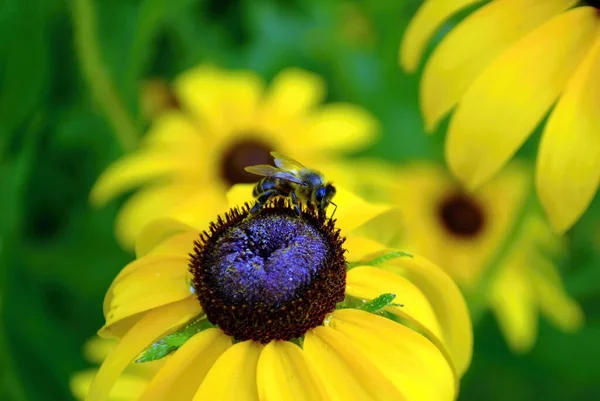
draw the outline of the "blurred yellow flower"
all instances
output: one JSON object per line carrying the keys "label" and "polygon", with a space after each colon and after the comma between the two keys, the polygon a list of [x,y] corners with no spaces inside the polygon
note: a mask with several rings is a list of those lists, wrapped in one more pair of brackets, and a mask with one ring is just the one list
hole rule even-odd
{"label": "blurred yellow flower", "polygon": [[[536,183],[538,194],[553,227],[560,233],[570,228],[588,207],[600,183],[600,87],[600,9],[597,1],[583,1],[593,6],[572,7],[581,2],[574,0],[495,0],[479,8],[453,28],[437,47],[425,66],[421,86],[421,105],[427,129],[432,131],[449,111],[456,106],[450,122],[446,144],[446,158],[453,173],[471,188],[478,187],[499,171],[526,140],[553,107],[544,129],[537,162]],[[455,12],[481,0],[429,0],[421,7],[408,28],[400,52],[401,65],[408,71],[416,70],[428,41],[442,24]]]}
{"label": "blurred yellow flower", "polygon": [[[476,302],[477,313],[488,306],[494,313],[510,347],[521,353],[533,347],[537,334],[538,310],[560,328],[566,331],[574,331],[582,325],[583,317],[580,306],[565,293],[558,271],[549,258],[560,252],[563,246],[561,238],[553,234],[538,210],[528,205],[530,179],[525,168],[515,165],[508,166],[501,174],[484,185],[474,194],[464,189],[441,167],[428,163],[418,163],[394,172],[395,185],[387,188],[387,200],[396,202],[397,208],[379,216],[362,229],[364,234],[389,246],[402,248],[425,256],[441,266],[455,279],[464,292],[467,299]],[[370,167],[361,165],[360,170],[365,174],[384,171],[380,165]]]}
{"label": "blurred yellow flower", "polygon": [[[215,214],[224,212],[225,194],[231,184],[257,182],[258,177],[243,171],[244,167],[255,164],[268,164],[272,162],[269,151],[275,150],[292,157],[311,167],[318,168],[330,179],[343,180],[345,175],[331,177],[327,172],[327,164],[333,164],[341,152],[356,150],[372,142],[376,137],[377,123],[369,113],[354,105],[339,103],[321,105],[325,89],[324,82],[314,74],[294,68],[286,69],[276,76],[267,90],[258,74],[246,71],[228,71],[206,66],[201,66],[185,72],[175,80],[173,87],[175,98],[167,103],[179,106],[167,110],[156,118],[144,141],[138,150],[117,160],[101,175],[91,192],[91,202],[98,207],[124,192],[141,187],[122,207],[116,221],[116,233],[119,241],[126,248],[130,249],[143,226],[155,218],[171,217],[202,228]],[[148,105],[148,109],[156,109],[154,103],[166,103],[161,99]],[[154,92],[164,93],[157,83]]]}
{"label": "blurred yellow flower", "polygon": [[[157,220],[143,230],[137,241],[137,259],[122,270],[109,289],[104,304],[106,323],[99,334],[119,338],[118,344],[105,359],[89,389],[87,401],[106,400],[116,382],[133,361],[164,360],[164,364],[143,390],[140,400],[199,400],[203,399],[294,400],[342,399],[347,400],[455,400],[458,390],[458,382],[470,364],[472,348],[472,333],[468,311],[459,290],[449,276],[422,258],[390,250],[371,240],[355,236],[341,237],[387,209],[370,205],[342,189],[337,193],[338,223],[306,211],[300,219],[282,202],[270,203],[257,216],[247,219],[247,208],[233,209],[204,233],[173,220]],[[238,204],[249,198],[251,187],[236,185],[229,193],[229,200]]]}

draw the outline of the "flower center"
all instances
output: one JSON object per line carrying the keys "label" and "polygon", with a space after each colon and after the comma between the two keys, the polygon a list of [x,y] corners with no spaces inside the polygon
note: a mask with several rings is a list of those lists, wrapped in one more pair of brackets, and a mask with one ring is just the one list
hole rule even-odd
{"label": "flower center", "polygon": [[243,209],[233,209],[216,223],[211,225],[210,233],[202,234],[191,257],[190,270],[193,275],[193,287],[209,321],[237,340],[251,339],[265,343],[274,340],[287,340],[301,336],[308,330],[321,324],[327,314],[334,310],[336,304],[344,299],[346,271],[346,262],[344,257],[343,240],[333,222],[306,210],[300,219],[281,199],[263,208],[260,214],[250,216],[247,204]]}
{"label": "flower center", "polygon": [[599,9],[599,14],[600,12],[600,0],[587,0],[584,2],[593,7],[595,7]]}
{"label": "flower center", "polygon": [[272,150],[268,145],[260,141],[252,139],[245,139],[236,142],[223,152],[221,163],[221,173],[224,180],[231,186],[240,183],[253,183],[259,181],[256,175],[249,173],[244,170],[245,167],[258,164],[271,164],[270,150]]}
{"label": "flower center", "polygon": [[483,228],[485,223],[485,216],[482,209],[475,199],[463,193],[453,193],[440,202],[438,208],[438,216],[444,227],[450,234],[466,239],[469,239],[477,236]]}

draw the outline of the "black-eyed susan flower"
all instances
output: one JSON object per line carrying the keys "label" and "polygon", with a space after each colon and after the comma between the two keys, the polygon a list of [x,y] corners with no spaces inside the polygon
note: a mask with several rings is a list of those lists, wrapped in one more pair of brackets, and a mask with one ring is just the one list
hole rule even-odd
{"label": "black-eyed susan flower", "polygon": [[[549,117],[544,127],[537,161],[536,184],[540,199],[553,227],[561,232],[569,228],[585,211],[598,188],[600,179],[600,86],[597,79],[600,74],[600,4],[596,1],[556,0],[495,0],[477,9],[450,31],[437,47],[425,66],[421,87],[421,105],[427,129],[432,130],[451,109],[456,108],[451,118],[446,143],[446,157],[452,172],[471,188],[479,186],[498,172],[515,153],[550,111]],[[429,0],[424,4],[410,24],[401,48],[401,63],[409,72],[416,69],[428,41],[439,27],[456,11],[480,1],[474,0],[453,1]]]}
{"label": "black-eyed susan flower", "polygon": [[[376,133],[376,123],[371,115],[359,107],[344,103],[321,104],[325,92],[324,82],[314,74],[294,68],[281,71],[266,90],[262,80],[257,74],[247,71],[228,71],[206,66],[201,66],[183,73],[174,82],[172,104],[177,104],[156,117],[140,149],[116,161],[101,175],[91,192],[91,202],[96,205],[102,205],[121,193],[141,187],[122,207],[116,221],[116,235],[125,248],[133,247],[134,239],[144,225],[154,218],[171,217],[198,226],[204,226],[217,214],[225,211],[225,193],[233,184],[256,182],[257,177],[243,170],[245,166],[271,163],[270,151],[278,151],[318,168],[327,174],[327,169],[323,164],[332,163],[341,152],[359,149],[374,140]],[[331,177],[339,182],[345,176]]]}
{"label": "black-eyed susan flower", "polygon": [[[453,179],[445,169],[435,164],[422,162],[393,172],[396,182],[383,191],[389,201],[395,201],[398,207],[379,216],[363,228],[364,234],[385,244],[421,254],[442,266],[461,287],[475,314],[479,315],[488,308],[493,312],[511,349],[518,352],[528,351],[534,344],[537,334],[538,313],[544,314],[555,326],[565,331],[574,331],[582,325],[583,317],[580,307],[565,291],[559,274],[552,260],[564,247],[561,238],[552,232],[538,208],[529,199],[530,176],[525,166],[509,165],[503,172],[474,192],[469,192]],[[369,175],[369,166],[362,166],[360,170]]]}
{"label": "black-eyed susan flower", "polygon": [[[376,242],[355,236],[343,236],[382,211],[342,190],[337,193],[337,222],[305,209],[301,218],[281,200],[269,203],[257,215],[250,215],[248,206],[232,209],[202,233],[175,220],[159,220],[143,230],[136,244],[137,259],[120,272],[108,291],[104,307],[106,323],[99,334],[119,338],[119,342],[102,364],[88,392],[87,401],[107,400],[115,382],[132,363],[159,360],[165,363],[149,380],[139,400],[330,400],[452,400],[457,396],[458,382],[470,363],[472,336],[468,312],[461,294],[449,276],[420,257],[386,249]],[[249,189],[236,186],[229,196],[234,200],[239,193],[248,199]]]}

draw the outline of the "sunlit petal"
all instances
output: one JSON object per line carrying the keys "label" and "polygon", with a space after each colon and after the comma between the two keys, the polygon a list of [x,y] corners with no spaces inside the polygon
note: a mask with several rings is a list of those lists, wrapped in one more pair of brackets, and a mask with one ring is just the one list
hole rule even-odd
{"label": "sunlit petal", "polygon": [[452,29],[439,45],[426,64],[421,83],[421,104],[427,129],[433,130],[445,114],[451,110],[479,74],[497,57],[524,35],[577,2],[576,0],[553,0],[541,2],[537,0],[507,0],[503,1],[493,1],[482,7]]}
{"label": "sunlit petal", "polygon": [[569,229],[588,207],[596,192],[600,181],[600,85],[598,85],[598,76],[600,69],[600,39],[597,39],[593,48],[578,68],[567,85],[564,92],[546,124],[539,151],[536,175],[536,186],[542,203],[554,228],[561,232]]}
{"label": "sunlit petal", "polygon": [[487,180],[503,166],[514,154],[542,119],[563,88],[569,78],[589,49],[596,35],[600,21],[597,17],[597,9],[590,7],[577,7],[552,19],[525,37],[492,63],[477,79],[468,90],[458,105],[451,121],[446,142],[446,157],[452,172],[471,187],[475,187]]}

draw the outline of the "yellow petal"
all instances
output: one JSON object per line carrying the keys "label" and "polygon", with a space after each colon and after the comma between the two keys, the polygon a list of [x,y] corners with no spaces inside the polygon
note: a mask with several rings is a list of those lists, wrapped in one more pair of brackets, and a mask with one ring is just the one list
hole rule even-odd
{"label": "yellow petal", "polygon": [[199,231],[192,231],[174,235],[157,244],[147,255],[175,255],[188,257],[191,252],[192,254],[194,247],[194,242],[199,239]]}
{"label": "yellow petal", "polygon": [[313,107],[322,101],[325,91],[325,83],[323,79],[314,73],[295,68],[288,68],[280,73],[274,78],[264,101],[264,107],[270,118],[285,120],[297,117],[307,112]]}
{"label": "yellow petal", "polygon": [[90,200],[94,206],[101,206],[105,204],[113,198],[126,191],[151,181],[171,174],[189,169],[190,160],[184,155],[179,155],[163,151],[152,150],[127,155],[111,164],[101,175],[96,182],[90,193]]}
{"label": "yellow petal", "polygon": [[240,207],[244,205],[244,203],[248,203],[251,205],[255,202],[252,194],[255,184],[236,184],[231,187],[227,193],[227,202],[230,208],[236,207]]}
{"label": "yellow petal", "polygon": [[188,258],[174,257],[170,260],[157,264],[147,264],[144,268],[140,268],[115,282],[111,287],[111,295],[108,312],[105,316],[106,320],[105,326],[109,327],[113,324],[123,319],[144,311],[184,299],[192,294],[190,287],[188,275]]}
{"label": "yellow petal", "polygon": [[197,229],[205,229],[210,221],[225,207],[223,197],[215,187],[210,188],[194,183],[174,183],[146,188],[137,192],[126,202],[119,212],[115,225],[117,238],[125,249],[132,249],[136,239],[147,225],[156,219],[167,218],[176,219]]}
{"label": "yellow petal", "polygon": [[451,110],[479,74],[497,57],[524,35],[577,2],[576,0],[553,0],[541,2],[537,0],[507,0],[503,1],[494,1],[482,7],[452,29],[439,45],[426,64],[421,84],[421,105],[427,129],[434,130],[442,117]]}
{"label": "yellow petal", "polygon": [[564,87],[566,82],[589,49],[597,33],[600,22],[595,7],[578,7],[553,18],[518,42],[497,59],[480,75],[462,98],[451,121],[446,142],[446,157],[452,172],[471,187],[478,186],[495,174],[518,149],[541,120]]}
{"label": "yellow petal", "polygon": [[258,343],[251,341],[245,341],[236,344],[229,348],[216,362],[209,371],[193,399],[195,401],[209,400],[236,401],[259,401],[257,386],[257,366],[260,354],[263,347]]}
{"label": "yellow petal", "polygon": [[[173,219],[165,219],[156,220],[148,224],[141,232],[136,241],[135,247],[136,255],[138,259],[147,254],[155,247],[174,235],[184,233],[198,233],[195,229],[188,225]],[[193,248],[193,244],[190,248],[190,252]]]}
{"label": "yellow petal", "polygon": [[365,237],[356,235],[349,235],[346,239],[344,244],[344,248],[348,251],[348,261],[355,262],[362,260],[367,256],[376,252],[384,250],[385,246],[375,241]]}
{"label": "yellow petal", "polygon": [[328,400],[327,395],[323,386],[318,379],[307,361],[303,351],[296,345],[287,341],[272,341],[264,347],[258,362],[257,379],[259,399],[267,401],[275,401]]}
{"label": "yellow petal", "polygon": [[205,139],[200,133],[193,120],[181,111],[170,110],[159,115],[154,121],[149,131],[144,138],[144,143],[150,145],[157,145],[162,146],[179,144],[201,150]]}
{"label": "yellow petal", "polygon": [[555,266],[544,258],[538,257],[533,262],[529,270],[533,287],[538,301],[541,312],[550,319],[552,323],[564,331],[573,332],[581,328],[583,324],[584,318],[583,311],[576,301],[574,300],[566,293],[559,274]]}
{"label": "yellow petal", "polygon": [[329,323],[330,327],[347,337],[396,387],[403,395],[406,400],[430,401],[455,400],[456,390],[454,373],[448,362],[439,349],[427,339],[418,333],[402,325],[385,318],[362,311],[347,309],[335,311]]}
{"label": "yellow petal", "polygon": [[414,320],[424,326],[443,342],[443,335],[438,321],[434,311],[431,305],[424,294],[415,285],[405,278],[392,272],[374,267],[364,266],[352,269],[348,272],[347,279],[347,293],[353,296],[368,300],[373,299],[384,293],[392,293],[396,295],[394,302],[404,306],[385,308],[391,313]]}
{"label": "yellow petal", "polygon": [[193,317],[200,313],[200,305],[194,297],[159,308],[147,313],[120,341],[101,366],[90,388],[86,401],[103,401],[107,399],[115,382],[130,362],[149,345],[159,337],[169,330],[186,322]]}
{"label": "yellow petal", "polygon": [[414,72],[417,68],[428,43],[439,28],[454,14],[460,10],[472,4],[482,1],[483,0],[427,0],[419,9],[407,28],[402,41],[400,51],[400,63],[403,69],[409,72]]}
{"label": "yellow petal", "polygon": [[[392,206],[370,203],[366,201],[353,193],[342,187],[337,187],[337,192],[333,200],[337,204],[337,208],[335,212],[334,218],[337,219],[336,227],[342,230],[342,234],[346,235],[355,229],[359,227],[376,216],[390,209]],[[329,206],[327,210],[328,215],[331,216],[336,206]]]}
{"label": "yellow petal", "polygon": [[[129,401],[137,399],[141,395],[148,383],[148,379],[134,375],[122,374],[116,382],[107,401]],[[76,399],[84,401],[98,369],[90,369],[85,371],[77,372],[71,377],[69,384],[72,393]]]}
{"label": "yellow petal", "polygon": [[[131,286],[131,291],[138,293],[144,289],[136,282],[136,277],[145,278],[152,277],[156,272],[165,271],[169,273],[167,277],[178,277],[185,287],[189,296],[189,288],[186,282],[188,267],[188,260],[186,256],[163,255],[157,255],[155,256],[150,256],[134,261],[121,270],[109,288],[104,299],[103,310],[105,316],[109,315],[114,306],[120,303],[115,300],[115,297],[120,298],[124,296],[123,291],[127,292],[128,288],[123,286],[123,282]],[[166,293],[184,288],[180,282],[166,282],[164,288],[170,290]],[[119,293],[114,292],[119,286]],[[156,283],[160,288],[160,281]]]}
{"label": "yellow petal", "polygon": [[378,135],[378,124],[374,117],[364,109],[358,106],[347,104],[330,104],[325,106],[320,107],[318,111],[312,114],[308,123],[307,131],[303,135],[303,141],[311,146],[314,151],[332,152],[337,150],[344,151],[357,151],[374,142]]}
{"label": "yellow petal", "polygon": [[554,228],[560,232],[566,231],[574,224],[588,207],[598,188],[600,181],[600,86],[598,84],[598,73],[600,69],[600,39],[597,39],[592,49],[573,75],[547,123],[540,146],[537,167],[536,186],[542,203]]}
{"label": "yellow petal", "polygon": [[472,355],[473,339],[472,327],[469,312],[462,294],[452,279],[444,272],[430,262],[414,254],[413,258],[403,257],[391,260],[380,266],[405,277],[418,287],[425,295],[435,312],[443,334],[443,340],[446,345],[455,365],[459,377],[465,373],[470,363]]}
{"label": "yellow petal", "polygon": [[328,327],[320,326],[306,333],[304,343],[304,351],[307,359],[325,387],[330,399],[351,401],[382,400],[404,400],[401,394],[376,366],[355,346],[343,335]]}
{"label": "yellow petal", "polygon": [[216,361],[231,345],[231,338],[223,333],[220,329],[207,329],[195,335],[173,354],[167,360],[164,366],[158,372],[146,389],[139,401],[160,401],[164,400],[175,401],[187,401],[191,400],[208,372]]}
{"label": "yellow petal", "polygon": [[499,326],[511,349],[516,352],[526,352],[530,350],[535,342],[537,331],[537,306],[532,287],[524,272],[525,268],[523,260],[518,260],[521,256],[517,255],[511,255],[511,259],[498,272],[492,284],[488,295],[492,309],[498,320]]}

